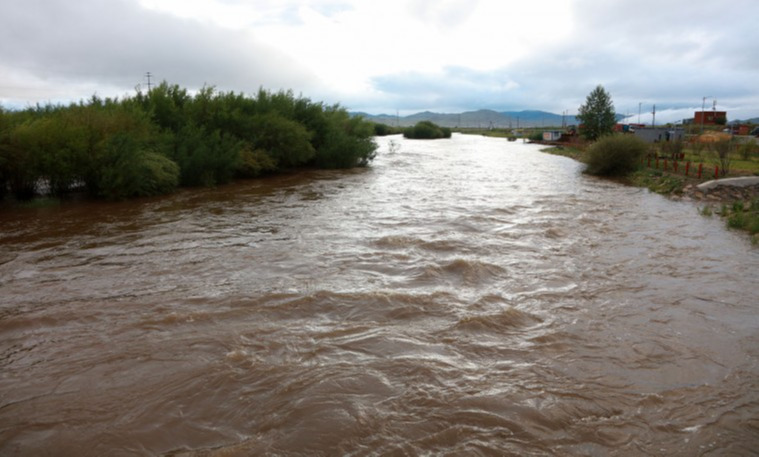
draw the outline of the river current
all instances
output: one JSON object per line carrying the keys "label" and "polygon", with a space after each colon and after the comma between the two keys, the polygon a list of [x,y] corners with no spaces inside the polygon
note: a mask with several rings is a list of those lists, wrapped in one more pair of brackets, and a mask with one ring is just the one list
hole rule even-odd
{"label": "river current", "polygon": [[641,189],[583,175],[577,161],[541,153],[537,145],[456,134],[451,140],[419,141],[378,137],[379,155],[370,168],[343,171],[308,171],[208,189],[184,190],[170,196],[125,202],[71,202],[53,208],[0,210],[0,454],[32,456],[164,455],[169,456],[458,456],[757,455],[759,448],[759,251],[743,233],[728,231],[720,219],[701,216],[695,204],[672,201]]}

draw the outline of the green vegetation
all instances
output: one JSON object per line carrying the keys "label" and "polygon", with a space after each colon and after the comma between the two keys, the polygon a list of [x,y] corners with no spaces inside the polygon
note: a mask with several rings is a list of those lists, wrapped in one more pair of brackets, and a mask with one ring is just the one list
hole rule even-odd
{"label": "green vegetation", "polygon": [[733,145],[731,140],[722,140],[710,144],[711,149],[716,157],[719,167],[719,172],[720,176],[726,176],[729,174],[730,168]]}
{"label": "green vegetation", "polygon": [[600,84],[587,96],[585,104],[579,107],[577,118],[581,120],[580,132],[587,140],[594,141],[605,135],[612,133],[616,121],[615,112],[611,97]]}
{"label": "green vegetation", "polygon": [[399,127],[395,127],[380,123],[373,123],[374,131],[374,136],[385,136],[399,134],[403,133],[403,129]]}
{"label": "green vegetation", "polygon": [[[750,174],[759,175],[759,145],[752,139],[740,143],[734,139],[733,141],[724,140],[713,143],[685,142],[666,142],[658,143],[651,152],[657,153],[660,158],[666,157],[671,160],[682,154],[681,164],[688,162],[695,164],[703,163],[711,168],[712,172],[715,165],[720,167],[720,176],[726,176],[730,175],[734,176]],[[725,169],[729,170],[723,173]]]}
{"label": "green vegetation", "polygon": [[647,152],[648,146],[644,141],[631,135],[610,135],[602,138],[592,145],[590,147],[587,152],[587,162],[588,166],[586,172],[590,174],[609,176],[624,176],[629,174],[637,169],[640,163],[641,158]]}
{"label": "green vegetation", "polygon": [[753,141],[744,143],[739,146],[737,151],[741,159],[745,161],[749,161],[753,157],[759,155],[759,146],[756,142]]}
{"label": "green vegetation", "polygon": [[240,94],[218,92],[207,86],[193,96],[185,89],[164,82],[152,90],[119,100],[93,98],[68,106],[39,106],[22,111],[0,111],[0,199],[9,192],[21,201],[39,195],[62,196],[81,188],[94,197],[118,199],[167,193],[179,186],[214,186],[239,177],[246,178],[299,167],[344,168],[367,165],[374,158],[377,147],[373,140],[376,126],[357,117],[352,118],[340,105],[329,106],[293,96],[292,92],[269,92],[262,89],[253,97]]}
{"label": "green vegetation", "polygon": [[[625,160],[634,171],[625,177],[625,181],[633,185],[650,189],[651,191],[667,195],[682,194],[687,185],[694,185],[698,183],[695,166],[690,168],[689,175],[685,176],[684,162],[704,163],[705,156],[711,156],[713,161],[719,166],[719,151],[709,144],[670,142],[655,145],[639,144],[634,146],[629,156],[638,158],[629,161]],[[738,200],[731,203],[723,203],[721,209],[716,210],[708,203],[699,210],[702,215],[709,216],[715,213],[725,219],[727,227],[746,231],[751,234],[753,243],[759,243],[759,198],[751,198],[744,201]],[[601,161],[618,161],[614,157],[626,148],[612,146],[616,140],[629,141],[636,139],[629,135],[606,136],[588,148],[563,146],[548,148],[541,150],[548,153],[570,157],[581,162],[590,164],[593,154],[601,155]],[[730,156],[722,159],[727,160],[733,176],[750,172],[759,174],[759,151],[754,142],[731,148],[724,153]],[[641,157],[650,150],[652,157],[659,156],[661,168],[647,167],[639,167]],[[685,157],[679,161],[681,165],[676,172],[672,164],[664,171],[663,156],[671,160],[681,154]],[[713,179],[714,169],[705,170],[700,182]],[[601,154],[604,149],[613,149],[617,153]]]}
{"label": "green vegetation", "polygon": [[[729,205],[724,203],[719,210],[718,214],[725,219],[728,227],[732,229],[744,230],[751,234],[753,243],[759,243],[759,198],[755,198],[751,201],[736,201]],[[707,215],[711,215],[712,210],[709,206],[709,214],[706,213],[706,209],[702,210],[702,214]]]}
{"label": "green vegetation", "polygon": [[529,134],[528,139],[532,141],[542,141],[543,139],[543,131],[539,130],[537,131],[533,131],[533,132]]}
{"label": "green vegetation", "polygon": [[415,126],[406,128],[403,132],[404,138],[415,139],[431,139],[450,138],[452,134],[451,129],[446,127],[441,127],[429,121],[420,121]]}
{"label": "green vegetation", "polygon": [[645,187],[654,192],[667,195],[682,193],[686,181],[684,177],[665,173],[659,170],[647,168],[642,168],[629,175],[630,180],[632,184],[641,187]]}
{"label": "green vegetation", "polygon": [[547,148],[541,149],[541,152],[544,152],[552,154],[571,158],[577,161],[585,163],[587,162],[587,155],[585,150],[578,147],[570,146],[553,146]]}

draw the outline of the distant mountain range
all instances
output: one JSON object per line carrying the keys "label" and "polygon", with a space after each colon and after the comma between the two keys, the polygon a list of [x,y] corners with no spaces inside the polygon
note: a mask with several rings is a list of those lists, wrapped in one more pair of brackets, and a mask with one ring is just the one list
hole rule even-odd
{"label": "distant mountain range", "polygon": [[359,112],[351,113],[353,115],[359,115],[370,121],[387,125],[404,127],[413,125],[420,121],[431,121],[440,126],[447,127],[488,128],[547,127],[560,127],[564,125],[578,125],[580,121],[573,115],[563,115],[537,110],[509,111],[500,112],[483,109],[481,110],[458,113],[437,113],[426,111],[406,116],[398,116],[385,114],[373,115]]}

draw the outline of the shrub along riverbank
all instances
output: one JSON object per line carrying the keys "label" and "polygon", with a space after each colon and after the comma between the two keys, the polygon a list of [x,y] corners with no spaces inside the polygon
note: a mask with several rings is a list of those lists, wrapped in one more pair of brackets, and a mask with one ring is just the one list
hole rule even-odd
{"label": "shrub along riverbank", "polygon": [[403,137],[410,139],[434,139],[451,138],[452,132],[450,128],[439,126],[430,121],[420,121],[412,127],[409,127],[403,130]]}
{"label": "shrub along riverbank", "polygon": [[95,97],[70,106],[46,105],[19,111],[0,110],[0,199],[9,193],[21,201],[38,195],[63,196],[81,188],[94,197],[117,199],[168,193],[178,186],[210,186],[227,182],[235,178],[248,178],[299,167],[342,168],[365,166],[374,158],[377,147],[373,139],[374,126],[358,117],[350,117],[347,111],[338,105],[329,106],[282,91],[274,93],[262,89],[255,96],[218,92],[207,86],[192,96],[186,89],[164,82],[152,90],[119,100]]}

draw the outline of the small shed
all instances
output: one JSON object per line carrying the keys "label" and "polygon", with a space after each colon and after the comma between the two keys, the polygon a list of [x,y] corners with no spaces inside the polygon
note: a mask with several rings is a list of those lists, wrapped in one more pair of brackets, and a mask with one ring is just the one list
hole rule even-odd
{"label": "small shed", "polygon": [[562,133],[560,131],[556,130],[552,130],[550,131],[544,131],[543,134],[543,141],[558,141],[561,137]]}

